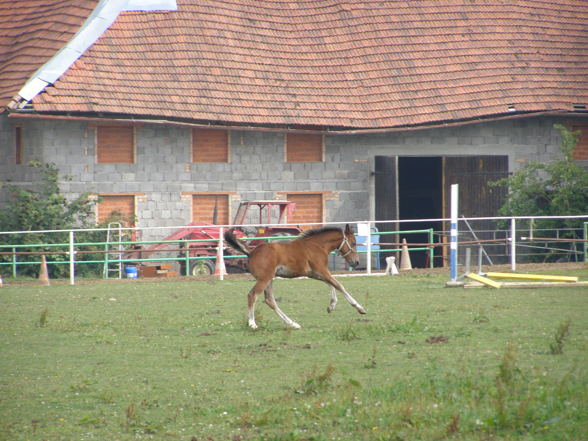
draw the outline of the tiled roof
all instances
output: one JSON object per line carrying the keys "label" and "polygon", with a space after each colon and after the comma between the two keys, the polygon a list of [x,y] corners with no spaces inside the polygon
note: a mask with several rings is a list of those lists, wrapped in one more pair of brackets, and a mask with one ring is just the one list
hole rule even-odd
{"label": "tiled roof", "polygon": [[61,48],[79,28],[97,4],[98,0],[79,0],[75,2],[68,0],[20,0],[16,1],[0,0],[0,112],[4,109],[32,74]]}
{"label": "tiled roof", "polygon": [[517,112],[571,111],[574,104],[588,105],[588,0],[423,0],[397,1],[309,0],[179,0],[177,12],[125,12],[55,85],[31,101],[38,112],[97,112],[231,124],[324,126],[328,127],[373,128],[405,126],[474,119]]}

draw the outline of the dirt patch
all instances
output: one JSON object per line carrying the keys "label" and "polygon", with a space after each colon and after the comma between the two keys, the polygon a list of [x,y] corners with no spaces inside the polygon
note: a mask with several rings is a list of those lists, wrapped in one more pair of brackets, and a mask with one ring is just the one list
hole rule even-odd
{"label": "dirt patch", "polygon": [[442,336],[434,336],[426,339],[425,342],[430,344],[445,343],[446,343],[450,340],[446,337]]}

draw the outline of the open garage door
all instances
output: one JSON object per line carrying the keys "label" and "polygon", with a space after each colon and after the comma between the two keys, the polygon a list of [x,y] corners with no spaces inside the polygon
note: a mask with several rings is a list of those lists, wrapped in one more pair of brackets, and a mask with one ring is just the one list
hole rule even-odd
{"label": "open garage door", "polygon": [[[504,199],[505,190],[489,186],[489,183],[508,175],[508,156],[462,156],[456,157],[376,156],[374,169],[375,183],[375,220],[389,220],[430,219],[450,217],[449,197],[451,184],[460,184],[460,216],[473,217],[495,216]],[[431,228],[438,232],[448,230],[449,226],[439,222],[402,223],[400,228],[404,231]],[[425,251],[411,252],[411,260],[414,267],[424,267],[430,265],[429,254]],[[479,238],[494,238],[494,223],[490,221],[480,221],[471,227],[485,231]],[[425,243],[428,239],[426,232],[402,235],[410,243]],[[446,259],[446,252],[438,247],[435,251],[434,266],[443,266]],[[380,243],[395,242],[402,237],[393,235],[381,235]],[[397,225],[378,223],[379,231],[396,231]]]}
{"label": "open garage door", "polygon": [[[487,217],[496,216],[504,201],[507,190],[503,187],[492,187],[490,183],[508,176],[508,156],[466,156],[462,157],[443,157],[444,198],[443,211],[443,217],[448,218],[450,214],[450,188],[452,184],[459,184],[459,217]],[[483,220],[479,221],[472,221],[460,225],[460,241],[481,239],[480,240],[500,239],[504,238],[505,234],[496,232],[496,222],[491,220]],[[483,252],[484,256],[484,263],[490,263],[489,258],[494,264],[506,262],[507,244],[495,245],[485,244]],[[449,223],[445,223],[444,229],[449,232]],[[475,250],[475,255],[478,251],[478,247],[472,246]],[[469,231],[470,226],[473,232]]]}

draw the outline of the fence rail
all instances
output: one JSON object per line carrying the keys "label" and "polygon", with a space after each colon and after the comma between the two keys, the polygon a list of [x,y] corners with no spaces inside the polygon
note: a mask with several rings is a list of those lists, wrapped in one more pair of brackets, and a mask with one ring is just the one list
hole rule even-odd
{"label": "fence rail", "polygon": [[[56,256],[47,260],[47,265],[68,265],[70,283],[75,285],[76,267],[80,265],[118,263],[133,265],[157,262],[178,262],[183,265],[187,276],[191,264],[195,261],[212,259],[212,255],[200,256],[192,255],[194,249],[200,244],[215,248],[224,245],[222,238],[133,241],[118,241],[76,242],[76,235],[85,232],[100,232],[108,229],[91,229],[0,232],[0,240],[5,243],[0,246],[0,271],[8,267],[12,277],[18,277],[19,267],[41,264],[41,260],[28,257],[35,256]],[[499,256],[509,259],[512,269],[516,268],[517,257],[537,255],[538,249],[542,253],[563,253],[588,263],[588,214],[583,216],[459,218],[460,232],[458,246],[462,248],[468,247],[477,249],[480,263],[484,256],[490,263]],[[403,223],[418,223],[446,222],[450,219],[418,219],[416,220],[345,222],[356,225],[358,232],[363,231],[358,247],[358,253],[365,256],[365,274],[372,274],[374,265],[379,269],[381,257],[402,251],[403,241],[386,241],[387,236],[399,237],[413,234],[425,234],[428,240],[407,243],[409,253],[422,252],[426,255],[426,265],[432,267],[435,261],[441,266],[446,266],[447,254],[443,249],[449,246],[449,231],[435,231],[431,228],[400,230]],[[574,230],[571,238],[561,237],[560,231],[554,232],[555,237],[549,237],[550,230],[536,230],[531,227],[536,220],[565,219],[584,219],[583,230]],[[15,235],[41,234],[56,233],[67,234],[69,238],[67,242],[35,244],[6,244]],[[472,227],[478,221],[505,221],[511,225],[508,230],[477,231]],[[128,235],[137,231],[148,231],[153,235],[162,230],[191,229],[195,231],[202,227],[192,226],[146,228],[122,228]],[[293,236],[273,236],[269,237],[249,237],[248,240],[270,240],[293,239]],[[123,248],[121,258],[112,260],[108,256],[112,254],[111,245]],[[177,247],[158,250],[137,249],[144,246],[162,244]],[[503,254],[487,253],[488,247],[502,247]],[[395,231],[378,231],[376,226],[393,227]],[[225,259],[239,259],[245,257],[240,255],[225,255]],[[157,257],[142,257],[140,253],[159,253]],[[229,226],[214,226],[206,225],[207,229],[219,227],[220,231]],[[318,224],[303,224],[310,227],[323,226]],[[530,226],[520,227],[527,220]],[[236,227],[252,228],[251,224]],[[481,239],[489,234],[493,239]],[[565,244],[569,244],[570,248],[561,248]],[[81,256],[94,257],[83,260]],[[268,226],[284,226],[282,223]],[[343,225],[333,222],[328,225]],[[180,253],[170,257],[169,253]]]}

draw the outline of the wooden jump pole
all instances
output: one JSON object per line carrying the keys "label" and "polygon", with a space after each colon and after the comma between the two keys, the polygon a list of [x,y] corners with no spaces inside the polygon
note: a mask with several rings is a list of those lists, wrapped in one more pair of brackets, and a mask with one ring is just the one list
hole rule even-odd
{"label": "wooden jump pole", "polygon": [[501,284],[503,283],[494,281],[488,278],[474,273],[471,273],[466,275],[466,277],[479,282],[487,286],[489,286],[495,288],[499,288],[503,285]]}
{"label": "wooden jump pole", "polygon": [[504,279],[531,280],[543,280],[547,281],[570,282],[577,282],[580,278],[576,276],[563,276],[549,275],[531,274],[511,273],[491,272],[487,272],[485,275],[489,277]]}

